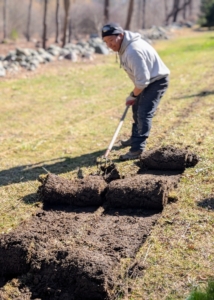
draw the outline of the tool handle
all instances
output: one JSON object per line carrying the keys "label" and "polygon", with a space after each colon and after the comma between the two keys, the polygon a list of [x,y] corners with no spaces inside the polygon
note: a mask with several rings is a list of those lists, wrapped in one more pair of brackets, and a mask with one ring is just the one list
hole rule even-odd
{"label": "tool handle", "polygon": [[126,106],[125,110],[121,118],[118,126],[110,143],[104,155],[104,158],[107,158],[113,146],[116,139],[121,128],[123,124],[123,122],[125,118],[127,113],[130,106],[129,104],[128,106]]}

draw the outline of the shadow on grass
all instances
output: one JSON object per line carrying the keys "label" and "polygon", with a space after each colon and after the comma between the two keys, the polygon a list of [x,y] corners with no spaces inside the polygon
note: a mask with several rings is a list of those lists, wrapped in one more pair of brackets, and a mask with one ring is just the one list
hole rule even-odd
{"label": "shadow on grass", "polygon": [[196,97],[205,97],[210,95],[214,95],[214,91],[209,91],[205,90],[197,94],[188,95],[180,97],[174,97],[174,99],[184,99]]}
{"label": "shadow on grass", "polygon": [[[104,154],[106,149],[105,149],[91,153],[71,158],[69,157],[61,157],[54,159],[40,162],[33,164],[17,166],[9,169],[0,171],[0,186],[6,186],[11,184],[24,182],[33,181],[37,179],[41,174],[45,174],[48,172],[53,173],[57,175],[75,170],[76,169],[84,167],[91,167],[96,166],[96,160]],[[117,150],[121,148],[120,146],[114,146],[114,150]]]}
{"label": "shadow on grass", "polygon": [[200,207],[205,208],[209,210],[214,210],[214,197],[210,198],[207,198],[197,203],[199,204],[196,204]]}

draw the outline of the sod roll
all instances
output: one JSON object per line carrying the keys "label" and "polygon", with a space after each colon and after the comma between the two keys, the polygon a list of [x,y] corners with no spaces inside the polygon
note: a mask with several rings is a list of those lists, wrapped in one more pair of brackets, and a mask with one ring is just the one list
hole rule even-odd
{"label": "sod roll", "polygon": [[182,171],[189,167],[193,167],[197,164],[199,160],[196,154],[192,153],[189,149],[183,148],[185,149],[180,149],[170,146],[165,146],[167,147],[163,147],[156,149],[155,149],[148,151],[143,152],[140,158],[140,168],[143,169],[166,170],[171,170],[175,171],[178,170]]}
{"label": "sod roll", "polygon": [[107,185],[103,178],[99,176],[88,176],[87,178],[81,179],[69,180],[53,174],[48,174],[46,178],[42,181],[42,185],[39,187],[38,192],[42,201],[47,204],[63,204],[79,206],[97,206],[102,205],[103,201],[103,194],[105,190]]}
{"label": "sod roll", "polygon": [[171,185],[168,181],[164,176],[144,175],[136,175],[136,176],[114,181],[113,181],[108,185],[107,192],[105,197],[107,202],[110,207],[125,208],[143,208],[156,209],[160,210],[167,204],[168,200],[168,195]]}

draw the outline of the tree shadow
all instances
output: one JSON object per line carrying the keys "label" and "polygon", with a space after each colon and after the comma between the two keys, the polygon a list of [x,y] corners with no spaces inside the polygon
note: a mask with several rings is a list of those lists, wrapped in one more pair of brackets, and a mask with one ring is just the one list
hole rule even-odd
{"label": "tree shadow", "polygon": [[186,99],[196,97],[205,97],[210,95],[214,95],[214,91],[213,91],[203,90],[205,91],[201,91],[200,93],[189,95],[184,96],[180,97],[176,97],[172,98],[177,100],[180,99]]}
{"label": "tree shadow", "polygon": [[200,201],[199,201],[197,205],[202,208],[205,208],[209,210],[214,210],[214,197],[210,198],[207,198]]}
{"label": "tree shadow", "polygon": [[[39,175],[48,173],[53,173],[57,175],[63,173],[69,172],[79,168],[86,167],[92,167],[97,165],[97,158],[101,157],[105,152],[106,149],[102,149],[102,150],[91,153],[81,155],[73,158],[67,157],[63,157],[55,158],[50,160],[38,162],[39,163],[18,166],[8,169],[0,171],[0,186],[6,186],[11,184],[32,181],[36,180],[39,176]],[[114,146],[114,150],[117,150],[121,148],[121,146]]]}

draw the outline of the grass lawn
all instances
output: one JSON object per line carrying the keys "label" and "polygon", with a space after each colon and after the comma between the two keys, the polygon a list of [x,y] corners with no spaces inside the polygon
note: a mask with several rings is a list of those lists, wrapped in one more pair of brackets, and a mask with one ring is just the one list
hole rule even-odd
{"label": "grass lawn", "polygon": [[[21,75],[16,78],[0,79],[1,96],[0,101],[0,196],[0,233],[7,233],[23,221],[28,219],[41,205],[37,198],[36,192],[39,185],[38,176],[50,172],[69,178],[75,177],[80,166],[85,174],[96,171],[96,158],[104,154],[125,108],[125,98],[132,88],[132,84],[116,60],[115,55],[97,57],[93,63],[78,63],[60,62],[41,67],[39,71],[29,76]],[[166,300],[185,299],[196,285],[203,288],[209,279],[214,278],[214,99],[214,58],[214,32],[194,32],[168,40],[155,43],[155,47],[171,71],[170,88],[162,100],[154,119],[152,131],[147,145],[147,149],[163,145],[173,145],[179,147],[188,147],[200,156],[200,161],[196,167],[186,170],[177,189],[173,192],[172,196],[178,198],[177,202],[167,206],[148,239],[137,254],[137,260],[147,265],[143,277],[123,279],[126,287],[124,299]],[[127,150],[119,147],[117,142],[109,157],[116,161],[121,172],[135,173],[137,167],[131,162],[118,162],[116,158]],[[129,112],[120,133],[119,139],[129,137],[132,120],[131,112]],[[13,289],[8,283],[8,299],[12,298]],[[118,300],[122,297],[118,291]]]}

